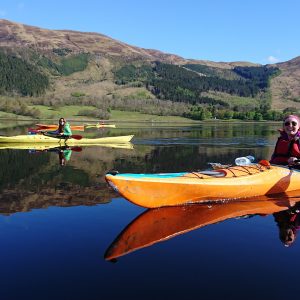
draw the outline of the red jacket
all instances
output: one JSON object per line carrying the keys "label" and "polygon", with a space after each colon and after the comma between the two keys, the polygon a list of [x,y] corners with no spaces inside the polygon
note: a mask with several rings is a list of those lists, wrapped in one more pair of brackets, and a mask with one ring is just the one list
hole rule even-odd
{"label": "red jacket", "polygon": [[276,144],[274,152],[270,161],[271,164],[287,165],[288,163],[288,159],[291,157],[295,157],[300,159],[300,149],[299,138],[298,133],[293,139],[289,140],[288,141],[288,136],[283,132],[279,138]]}

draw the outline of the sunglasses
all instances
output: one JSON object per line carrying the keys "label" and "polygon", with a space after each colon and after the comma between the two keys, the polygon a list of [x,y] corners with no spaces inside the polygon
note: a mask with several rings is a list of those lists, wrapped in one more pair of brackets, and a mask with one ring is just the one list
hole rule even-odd
{"label": "sunglasses", "polygon": [[292,122],[288,121],[283,124],[286,126],[290,126],[288,125],[297,126],[298,124],[298,123],[294,121],[290,121]]}

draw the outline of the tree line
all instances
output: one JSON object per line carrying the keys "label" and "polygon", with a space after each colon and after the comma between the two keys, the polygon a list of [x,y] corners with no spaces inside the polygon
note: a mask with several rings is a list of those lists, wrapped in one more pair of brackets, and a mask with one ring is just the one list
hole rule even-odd
{"label": "tree line", "polygon": [[23,96],[38,96],[44,93],[49,85],[49,81],[47,76],[42,73],[36,66],[32,65],[25,61],[13,55],[4,53],[1,50],[0,55],[0,94],[19,94]]}
{"label": "tree line", "polygon": [[[197,65],[185,65],[185,67],[169,64],[159,62],[155,62],[152,66],[146,65],[137,66],[133,65],[125,65],[115,72],[116,80],[116,84],[126,84],[133,81],[140,82],[159,99],[167,99],[173,101],[190,103],[194,104],[201,103],[216,104],[215,99],[201,98],[201,92],[215,91],[227,93],[231,95],[236,95],[242,97],[255,97],[261,90],[266,89],[269,85],[269,78],[278,72],[277,68],[263,66],[261,67],[236,67],[231,71],[238,75],[239,79],[228,80],[217,76],[201,76],[194,70],[197,70]],[[217,104],[227,106],[226,102],[219,100]]]}

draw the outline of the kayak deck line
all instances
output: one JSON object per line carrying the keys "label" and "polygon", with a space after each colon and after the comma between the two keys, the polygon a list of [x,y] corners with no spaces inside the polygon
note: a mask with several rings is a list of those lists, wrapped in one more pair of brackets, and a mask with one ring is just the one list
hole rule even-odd
{"label": "kayak deck line", "polygon": [[300,174],[299,170],[294,170],[284,166],[253,164],[246,166],[231,166],[226,168],[210,171],[185,172],[173,173],[149,174],[120,174],[116,172],[106,174],[105,178],[109,185],[122,196],[133,203],[143,207],[152,208],[166,206],[173,206],[193,203],[210,202],[216,202],[268,195],[283,193],[298,190],[300,195]]}
{"label": "kayak deck line", "polygon": [[118,174],[119,177],[123,177],[135,179],[148,179],[146,180],[157,179],[177,178],[179,177],[183,179],[186,178],[186,179],[191,178],[205,179],[213,177],[227,177],[225,178],[236,177],[247,176],[262,172],[268,169],[259,164],[255,164],[246,167],[242,166],[232,166],[225,169],[213,170],[206,170],[194,172],[188,172],[168,173],[146,174],[142,174],[126,173]]}

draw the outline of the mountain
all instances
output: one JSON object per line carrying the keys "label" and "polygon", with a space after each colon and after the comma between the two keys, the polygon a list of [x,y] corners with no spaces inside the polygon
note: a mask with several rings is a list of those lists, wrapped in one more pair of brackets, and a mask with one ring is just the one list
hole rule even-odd
{"label": "mountain", "polygon": [[11,49],[27,48],[48,55],[53,56],[56,49],[67,49],[68,53],[92,53],[96,55],[101,55],[108,57],[120,58],[127,61],[143,60],[152,61],[157,60],[166,63],[174,63],[178,64],[191,63],[198,63],[214,67],[227,68],[237,65],[255,65],[247,62],[219,63],[211,62],[203,60],[187,60],[177,55],[165,53],[161,51],[152,49],[146,49],[129,45],[99,33],[82,32],[69,30],[50,30],[9,21],[0,18],[0,47],[7,47]]}
{"label": "mountain", "polygon": [[[158,50],[148,49],[132,46],[99,33],[64,30],[49,30],[0,19],[0,62],[4,66],[0,78],[0,94],[7,96],[30,96],[33,103],[47,105],[77,104],[97,106],[98,116],[107,117],[105,111],[110,107],[122,109],[138,110],[136,106],[140,106],[140,111],[149,112],[149,108],[154,109],[153,113],[181,114],[197,118],[203,113],[209,116],[219,110],[222,115],[229,111],[228,117],[254,118],[253,111],[266,113],[269,108],[280,110],[288,108],[300,109],[300,90],[299,86],[300,58],[296,58],[287,62],[264,66],[248,62],[216,62],[183,58],[177,55],[165,53]],[[13,111],[7,100],[4,104],[0,102],[0,110]],[[149,101],[142,106],[136,102],[142,99]],[[32,114],[19,103],[18,105],[23,112]],[[172,100],[174,111],[168,110],[171,106],[166,100]],[[194,109],[194,105],[200,105],[205,111],[198,108]]]}
{"label": "mountain", "polygon": [[276,109],[282,110],[288,107],[294,107],[300,110],[300,56],[286,62],[280,63],[274,65],[279,68],[281,72],[280,75],[272,79],[271,84],[271,89],[273,104],[273,108]]}

